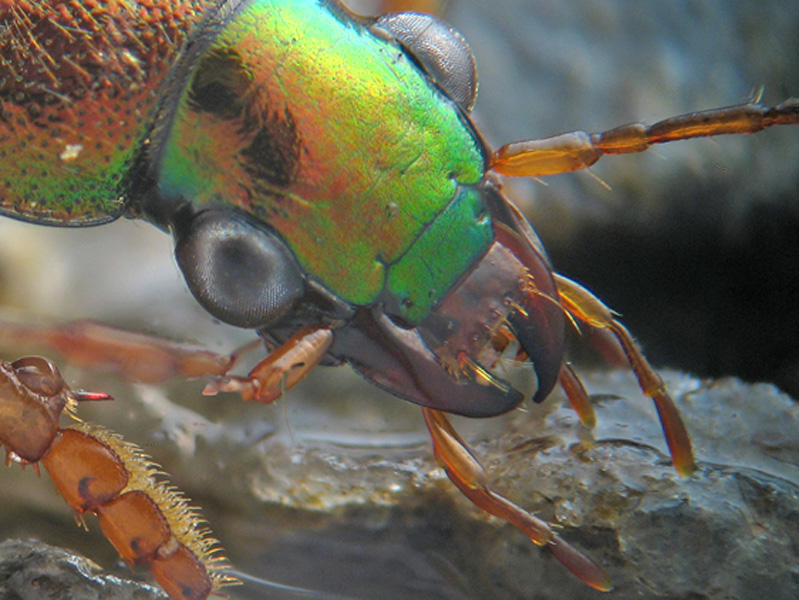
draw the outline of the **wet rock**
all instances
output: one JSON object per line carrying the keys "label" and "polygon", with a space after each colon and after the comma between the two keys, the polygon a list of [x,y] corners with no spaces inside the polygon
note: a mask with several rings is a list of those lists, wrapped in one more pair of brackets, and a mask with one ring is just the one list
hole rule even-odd
{"label": "wet rock", "polygon": [[[555,525],[565,539],[598,561],[614,580],[614,599],[654,598],[749,599],[753,597],[794,598],[799,594],[799,525],[799,407],[770,385],[747,385],[733,379],[709,381],[669,372],[666,378],[692,435],[699,466],[697,473],[683,480],[672,468],[654,411],[627,372],[591,373],[585,379],[597,407],[598,425],[592,432],[583,429],[561,396],[496,421],[457,421],[488,469],[494,488]],[[306,399],[298,397],[285,422],[279,417],[260,442],[248,437],[242,425],[227,424],[226,442],[210,446],[217,437],[202,426],[186,431],[198,453],[172,463],[170,469],[203,509],[237,569],[255,579],[229,591],[233,598],[296,597],[265,585],[263,579],[346,598],[406,599],[420,596],[437,599],[608,598],[575,580],[545,551],[537,548],[511,526],[482,514],[456,491],[433,461],[419,424],[399,402],[362,410],[362,420],[348,413],[349,398],[321,420],[300,409]],[[373,430],[383,409],[383,425]]]}
{"label": "wet rock", "polygon": [[[799,528],[791,523],[799,507],[799,456],[795,441],[799,432],[799,409],[793,401],[769,385],[748,386],[730,378],[713,382],[672,375],[667,381],[679,404],[693,440],[699,464],[697,473],[683,480],[673,472],[653,414],[643,415],[651,407],[637,403],[635,391],[624,375],[615,374],[607,380],[591,382],[593,390],[610,385],[623,399],[602,400],[599,422],[590,442],[580,439],[578,426],[566,424],[574,417],[550,415],[542,437],[530,439],[528,419],[515,420],[509,433],[485,446],[496,466],[497,486],[512,488],[514,497],[526,500],[540,515],[564,527],[564,538],[575,539],[605,564],[615,583],[614,598],[793,598],[799,593],[799,566],[796,561],[799,544]],[[544,594],[551,572],[542,572],[525,582],[546,597],[555,597],[573,584],[553,581],[550,595]],[[594,598],[593,592],[573,590],[573,597]],[[525,584],[520,577],[516,597],[523,598]]]}
{"label": "wet rock", "polygon": [[99,566],[83,557],[42,543],[33,541],[8,540],[0,543],[0,598],[11,600],[162,600],[167,597],[150,586],[121,579],[115,576],[102,574]]}
{"label": "wet rock", "polygon": [[[627,374],[611,373],[586,378],[591,391],[613,390],[613,396],[598,400],[598,427],[590,434],[581,427],[569,408],[556,401],[547,408],[514,412],[497,430],[470,433],[496,487],[517,503],[557,525],[563,537],[599,561],[615,581],[614,598],[665,598],[748,599],[764,593],[771,598],[792,598],[799,594],[799,527],[792,523],[799,511],[799,410],[792,400],[768,385],[748,386],[732,378],[713,382],[675,374],[667,378],[692,435],[700,467],[694,476],[681,480],[671,465],[654,412]],[[346,448],[336,444],[303,445],[285,448],[280,443],[264,448],[262,466],[248,476],[254,494],[267,499],[263,514],[248,519],[249,532],[274,539],[259,550],[257,565],[246,560],[239,567],[278,578],[294,571],[303,585],[352,597],[410,598],[424,590],[427,598],[604,598],[569,575],[547,552],[541,551],[510,526],[484,516],[456,493],[426,455],[393,449]],[[242,532],[245,546],[256,540]]]}

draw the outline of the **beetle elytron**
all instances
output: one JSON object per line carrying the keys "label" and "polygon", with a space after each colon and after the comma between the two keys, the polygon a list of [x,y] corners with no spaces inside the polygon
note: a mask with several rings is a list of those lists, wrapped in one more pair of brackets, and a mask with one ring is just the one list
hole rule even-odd
{"label": "beetle elytron", "polygon": [[[640,152],[653,144],[699,136],[754,132],[770,125],[799,123],[799,109],[792,101],[774,108],[751,104],[673,118],[649,127],[637,123],[599,134],[579,132],[512,144],[491,153],[468,118],[476,96],[476,73],[468,45],[456,31],[432,17],[407,12],[361,20],[332,0],[0,0],[0,212],[14,218],[55,226],[100,225],[122,216],[145,219],[174,235],[177,262],[194,296],[212,315],[229,324],[256,330],[273,350],[247,377],[224,376],[227,364],[199,371],[219,376],[207,392],[238,391],[246,398],[270,403],[317,365],[347,364],[379,386],[422,407],[437,455],[454,484],[481,509],[512,522],[590,586],[607,590],[611,584],[600,567],[556,536],[547,525],[491,490],[483,469],[451,426],[445,413],[487,418],[514,409],[524,395],[492,370],[518,342],[517,357],[530,359],[538,382],[533,398],[540,402],[560,383],[587,425],[594,419],[582,385],[563,360],[564,332],[569,320],[608,331],[618,339],[643,389],[655,401],[676,469],[687,476],[694,468],[690,441],[672,400],[624,327],[586,290],[553,272],[533,229],[502,194],[497,175],[539,176],[588,167],[605,154]],[[104,430],[86,425],[61,430],[59,414],[96,395],[69,391],[50,361],[25,357],[0,369],[0,440],[16,463],[43,463],[75,511],[97,513],[104,532],[127,562],[148,564],[172,598],[202,598],[227,582],[212,542],[198,527],[184,500],[152,482],[152,468],[139,451]]]}

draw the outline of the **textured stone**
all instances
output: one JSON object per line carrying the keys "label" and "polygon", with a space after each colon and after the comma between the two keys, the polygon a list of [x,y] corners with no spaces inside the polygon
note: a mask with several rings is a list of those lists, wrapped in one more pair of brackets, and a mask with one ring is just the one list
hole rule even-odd
{"label": "textured stone", "polygon": [[[682,411],[695,446],[699,467],[695,475],[681,480],[671,466],[653,409],[627,373],[591,373],[585,379],[597,407],[598,426],[586,432],[558,394],[545,404],[486,423],[458,422],[487,466],[495,489],[559,527],[562,536],[601,563],[615,581],[614,599],[652,598],[747,599],[760,592],[775,600],[799,595],[799,526],[795,525],[799,507],[799,407],[789,398],[768,384],[749,386],[733,379],[705,381],[671,372],[666,379]],[[246,436],[243,424],[228,423],[225,441],[200,424],[183,431],[201,451],[172,465],[220,534],[236,567],[248,575],[352,598],[485,598],[508,599],[606,596],[586,588],[512,527],[483,515],[459,495],[432,461],[421,431],[407,412],[384,405],[382,436],[373,434],[379,409],[364,410],[360,419],[349,413],[354,401],[329,399],[339,416],[328,416],[324,427],[302,418],[314,398],[297,398],[289,414],[291,434],[279,417],[271,433],[258,442]],[[252,581],[230,591],[233,598],[254,598],[272,591]],[[7,510],[17,523],[27,514],[11,503]],[[73,530],[76,543],[84,536]]]}
{"label": "textured stone", "polygon": [[150,586],[123,580],[114,576],[102,574],[99,566],[80,556],[39,542],[15,540],[8,540],[0,543],[0,598],[10,600],[161,600],[167,597]]}

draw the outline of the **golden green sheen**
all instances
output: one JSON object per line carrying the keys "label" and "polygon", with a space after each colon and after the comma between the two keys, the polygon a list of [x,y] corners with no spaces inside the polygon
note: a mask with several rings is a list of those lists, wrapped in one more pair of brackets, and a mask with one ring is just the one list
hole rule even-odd
{"label": "golden green sheen", "polygon": [[[250,3],[229,22],[206,54],[181,100],[161,170],[160,190],[166,198],[183,197],[201,205],[223,202],[237,205],[269,223],[283,236],[306,271],[343,298],[359,305],[371,302],[385,285],[387,267],[405,254],[422,231],[454,199],[458,183],[473,184],[482,180],[484,164],[481,145],[452,103],[433,87],[398,47],[374,36],[368,30],[315,0],[261,0]],[[220,100],[235,97],[234,106]]]}
{"label": "golden green sheen", "polygon": [[209,0],[174,0],[97,2],[69,2],[0,0],[0,211],[8,216],[39,222],[68,225],[102,222],[119,216],[128,200],[125,178],[139,146],[170,67],[192,27],[201,19],[202,11],[214,3]]}

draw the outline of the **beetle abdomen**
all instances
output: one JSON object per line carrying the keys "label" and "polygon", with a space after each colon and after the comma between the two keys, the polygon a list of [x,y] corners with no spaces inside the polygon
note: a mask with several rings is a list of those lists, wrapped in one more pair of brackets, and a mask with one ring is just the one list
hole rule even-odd
{"label": "beetle abdomen", "polygon": [[104,223],[120,215],[127,199],[123,177],[129,168],[170,67],[193,25],[200,19],[204,8],[215,3],[208,0],[137,0],[69,2],[65,0],[0,0],[0,213],[24,220],[57,225],[78,225]]}

